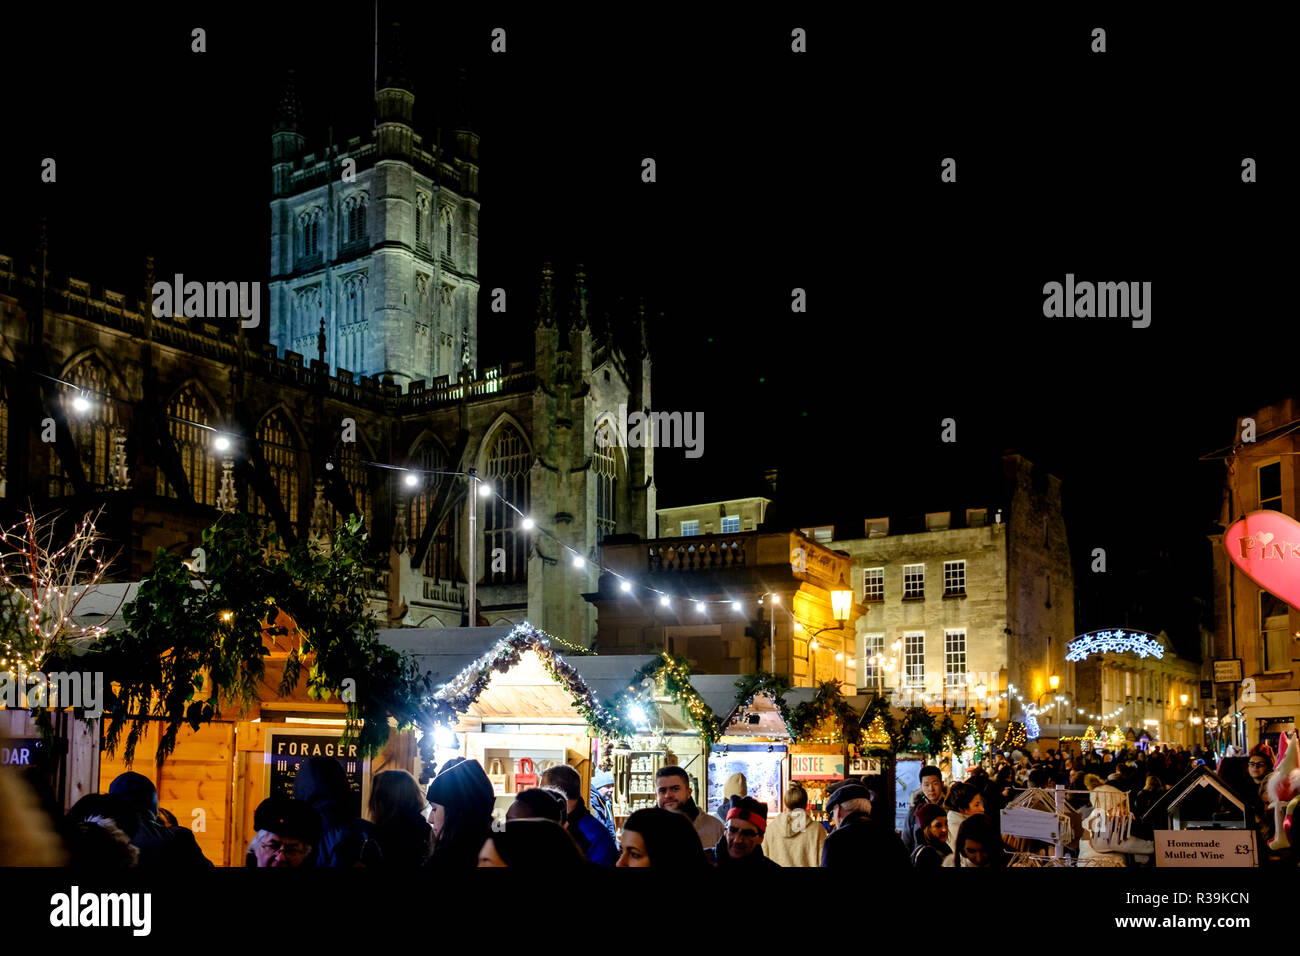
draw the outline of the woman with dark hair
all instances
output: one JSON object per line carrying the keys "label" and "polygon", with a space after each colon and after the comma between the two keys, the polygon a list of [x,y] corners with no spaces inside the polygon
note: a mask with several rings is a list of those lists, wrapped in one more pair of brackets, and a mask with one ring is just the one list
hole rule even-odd
{"label": "woman with dark hair", "polygon": [[373,838],[381,850],[378,864],[391,869],[413,869],[422,866],[430,856],[432,845],[432,830],[422,813],[425,802],[417,781],[409,772],[402,770],[382,771],[374,777],[369,803],[370,817],[375,826]]}
{"label": "woman with dark hair", "polygon": [[[506,821],[503,830],[491,831],[481,846],[477,860],[477,867],[512,867],[542,869],[582,867],[586,862],[576,843],[566,829],[552,819],[517,819]],[[699,842],[691,828],[692,836],[697,846]]]}
{"label": "woman with dark hair", "polygon": [[684,814],[656,807],[640,809],[629,816],[623,826],[621,854],[615,866],[622,867],[637,867],[650,866],[701,871],[709,869],[696,829]]}
{"label": "woman with dark hair", "polygon": [[427,796],[432,811],[429,821],[432,826],[434,842],[432,855],[426,865],[436,869],[464,869],[477,867],[480,851],[491,832],[495,794],[489,778],[477,761],[457,758],[448,762],[429,785]]}
{"label": "woman with dark hair", "polygon": [[983,815],[977,813],[967,818],[961,825],[955,841],[955,853],[944,861],[944,866],[974,867],[981,868],[997,868],[1005,866],[1006,861],[1001,841],[991,824]]}

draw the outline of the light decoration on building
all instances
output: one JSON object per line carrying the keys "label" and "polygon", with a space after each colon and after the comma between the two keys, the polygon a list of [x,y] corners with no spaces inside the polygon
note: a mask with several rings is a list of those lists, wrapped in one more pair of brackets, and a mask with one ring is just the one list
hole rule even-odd
{"label": "light decoration on building", "polygon": [[1037,740],[1041,734],[1041,730],[1038,722],[1036,718],[1038,711],[1034,704],[1026,705],[1025,712],[1024,728],[1026,736],[1028,740]]}
{"label": "light decoration on building", "polygon": [[882,716],[877,715],[871,723],[864,737],[864,745],[871,746],[892,746],[892,740],[887,730]]}
{"label": "light decoration on building", "polygon": [[1072,662],[1082,661],[1094,654],[1102,654],[1116,652],[1132,652],[1144,659],[1148,657],[1163,659],[1164,648],[1156,638],[1145,632],[1120,629],[1109,629],[1089,632],[1079,636],[1067,646],[1065,660]]}

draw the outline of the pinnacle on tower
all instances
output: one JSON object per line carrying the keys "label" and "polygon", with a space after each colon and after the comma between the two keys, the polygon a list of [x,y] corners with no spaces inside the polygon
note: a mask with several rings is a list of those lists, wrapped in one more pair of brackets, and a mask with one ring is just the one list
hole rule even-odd
{"label": "pinnacle on tower", "polygon": [[379,90],[390,88],[412,91],[412,87],[409,79],[404,48],[402,43],[400,22],[393,21],[381,42],[378,81]]}
{"label": "pinnacle on tower", "polygon": [[290,68],[287,72],[286,78],[276,112],[276,121],[273,132],[287,131],[297,131],[299,119],[302,111],[301,104],[296,88],[294,69]]}
{"label": "pinnacle on tower", "polygon": [[539,292],[535,326],[542,328],[555,328],[556,322],[553,282],[553,271],[550,261],[543,263],[541,284]]}
{"label": "pinnacle on tower", "polygon": [[583,265],[579,263],[575,268],[573,288],[568,311],[568,326],[570,332],[589,329],[586,302],[586,278]]}

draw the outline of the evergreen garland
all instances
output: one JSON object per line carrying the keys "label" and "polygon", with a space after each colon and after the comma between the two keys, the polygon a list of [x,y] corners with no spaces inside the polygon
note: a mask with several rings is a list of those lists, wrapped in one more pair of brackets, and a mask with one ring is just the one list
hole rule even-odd
{"label": "evergreen garland", "polygon": [[919,706],[906,708],[903,724],[899,732],[900,749],[909,750],[915,748],[911,738],[919,731],[921,737],[921,747],[924,753],[932,757],[938,753],[941,736],[937,734],[934,717],[926,708]]}

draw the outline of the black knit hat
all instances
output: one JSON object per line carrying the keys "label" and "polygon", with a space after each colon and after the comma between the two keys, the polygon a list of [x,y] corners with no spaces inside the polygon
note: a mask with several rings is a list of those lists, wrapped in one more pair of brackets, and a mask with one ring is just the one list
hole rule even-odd
{"label": "black knit hat", "polygon": [[270,832],[282,837],[296,839],[313,846],[318,845],[320,833],[320,815],[305,802],[282,796],[272,796],[261,802],[255,811],[254,830]]}

